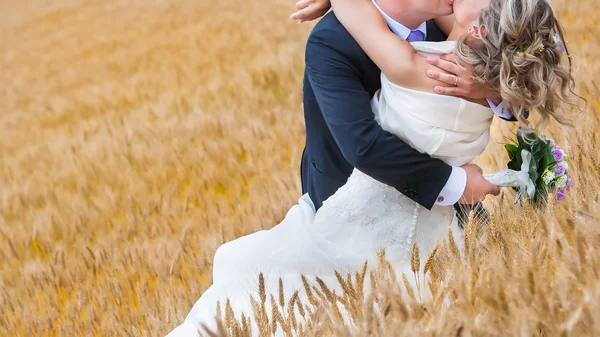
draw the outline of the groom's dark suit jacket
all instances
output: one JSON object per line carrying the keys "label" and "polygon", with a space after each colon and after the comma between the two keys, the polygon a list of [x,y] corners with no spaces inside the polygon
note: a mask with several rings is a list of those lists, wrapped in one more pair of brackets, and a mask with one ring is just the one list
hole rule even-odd
{"label": "groom's dark suit jacket", "polygon": [[[306,143],[301,165],[302,193],[308,193],[316,208],[346,182],[354,168],[396,189],[424,207],[431,209],[450,175],[451,167],[439,160],[419,152],[392,134],[382,129],[375,120],[369,101],[380,87],[380,71],[336,18],[331,11],[316,25],[307,42],[305,59],[306,63],[303,86],[303,99],[306,129]],[[430,20],[427,24],[427,41],[441,41],[447,38]]]}

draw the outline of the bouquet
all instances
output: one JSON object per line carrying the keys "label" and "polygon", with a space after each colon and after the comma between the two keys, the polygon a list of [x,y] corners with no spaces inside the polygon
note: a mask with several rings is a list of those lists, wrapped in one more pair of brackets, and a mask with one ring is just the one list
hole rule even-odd
{"label": "bouquet", "polygon": [[515,203],[523,197],[528,200],[535,206],[545,206],[551,195],[560,203],[565,199],[566,191],[570,189],[572,181],[568,171],[568,166],[564,152],[555,144],[553,140],[519,128],[516,134],[516,139],[505,146],[510,159],[505,170],[492,175],[483,176],[489,181],[501,187],[513,187],[517,193]]}

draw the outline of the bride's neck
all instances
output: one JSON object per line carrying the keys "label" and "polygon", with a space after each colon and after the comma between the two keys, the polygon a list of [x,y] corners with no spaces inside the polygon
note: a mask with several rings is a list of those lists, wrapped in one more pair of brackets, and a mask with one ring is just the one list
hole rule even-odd
{"label": "bride's neck", "polygon": [[463,27],[455,22],[455,23],[451,31],[448,36],[447,40],[450,41],[457,41],[463,36],[468,33],[468,28]]}

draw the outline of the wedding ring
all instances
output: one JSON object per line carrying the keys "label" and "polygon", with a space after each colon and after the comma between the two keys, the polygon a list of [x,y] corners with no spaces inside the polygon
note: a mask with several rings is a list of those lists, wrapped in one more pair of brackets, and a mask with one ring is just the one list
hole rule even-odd
{"label": "wedding ring", "polygon": [[459,80],[460,79],[457,75],[456,78],[456,80],[454,86],[458,86]]}

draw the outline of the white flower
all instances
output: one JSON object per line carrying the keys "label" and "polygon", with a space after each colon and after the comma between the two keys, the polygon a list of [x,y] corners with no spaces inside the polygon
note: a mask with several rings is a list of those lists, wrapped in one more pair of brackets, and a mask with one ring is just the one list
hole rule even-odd
{"label": "white flower", "polygon": [[561,189],[565,187],[568,182],[568,177],[564,175],[562,175],[555,180],[555,184],[558,189]]}
{"label": "white flower", "polygon": [[542,177],[543,182],[547,185],[552,181],[553,181],[556,176],[555,173],[547,169],[546,169],[543,174]]}

